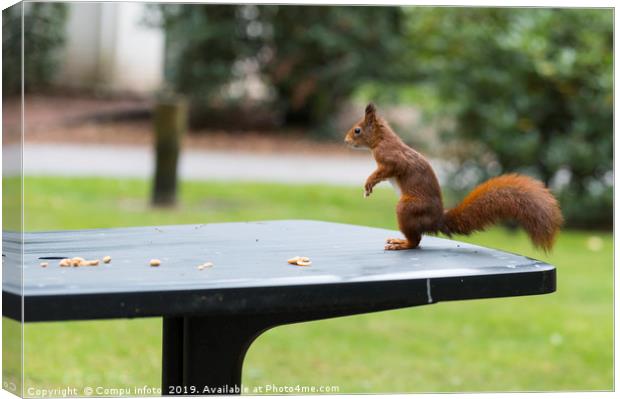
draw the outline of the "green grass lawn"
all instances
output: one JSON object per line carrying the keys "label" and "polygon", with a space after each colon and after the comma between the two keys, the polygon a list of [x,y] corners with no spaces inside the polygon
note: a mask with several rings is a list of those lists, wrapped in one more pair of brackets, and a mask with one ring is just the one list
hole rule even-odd
{"label": "green grass lawn", "polygon": [[[278,385],[337,385],[342,393],[369,392],[608,390],[613,388],[613,244],[611,233],[571,231],[562,232],[552,254],[548,255],[533,250],[524,234],[498,228],[463,240],[530,256],[552,263],[558,268],[558,291],[552,295],[463,301],[280,327],[265,333],[254,343],[247,355],[243,375],[245,386]],[[154,210],[148,207],[149,184],[138,180],[27,178],[25,184],[26,230],[68,229],[294,218],[316,219],[395,229],[395,195],[390,189],[378,189],[370,199],[362,199],[362,188],[340,188],[316,185],[296,186],[270,184],[182,183],[179,207],[172,210]],[[26,387],[98,386],[119,388],[160,385],[161,319],[27,324],[25,328],[25,359]],[[5,329],[18,325],[4,319]]]}

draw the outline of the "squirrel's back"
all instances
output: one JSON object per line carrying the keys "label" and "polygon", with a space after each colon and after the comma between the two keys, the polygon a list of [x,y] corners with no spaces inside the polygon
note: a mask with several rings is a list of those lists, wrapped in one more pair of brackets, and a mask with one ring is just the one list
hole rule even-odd
{"label": "squirrel's back", "polygon": [[394,175],[394,179],[398,186],[400,193],[404,195],[418,198],[428,202],[434,202],[441,208],[443,208],[441,196],[441,191],[439,183],[435,173],[429,161],[421,154],[403,142],[397,134],[393,132],[387,123],[382,120],[382,126],[384,130],[383,142],[373,150],[373,155],[378,163],[388,164],[393,165]]}

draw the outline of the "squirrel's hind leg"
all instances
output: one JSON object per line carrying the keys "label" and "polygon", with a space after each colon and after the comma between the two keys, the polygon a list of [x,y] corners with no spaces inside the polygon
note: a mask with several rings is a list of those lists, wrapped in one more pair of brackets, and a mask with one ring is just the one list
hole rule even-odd
{"label": "squirrel's hind leg", "polygon": [[417,248],[421,240],[420,226],[419,222],[425,220],[425,209],[421,208],[417,202],[407,197],[403,196],[397,205],[396,213],[400,231],[403,233],[406,239],[390,239],[386,240],[385,250],[403,250]]}

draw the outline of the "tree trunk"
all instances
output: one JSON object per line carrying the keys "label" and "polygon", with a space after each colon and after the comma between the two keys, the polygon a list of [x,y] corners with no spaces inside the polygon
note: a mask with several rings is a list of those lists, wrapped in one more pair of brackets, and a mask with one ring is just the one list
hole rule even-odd
{"label": "tree trunk", "polygon": [[156,160],[152,201],[154,206],[170,206],[174,205],[176,201],[177,181],[177,167],[179,155],[181,139],[187,129],[188,114],[186,100],[179,98],[171,98],[158,102],[155,107],[154,118]]}

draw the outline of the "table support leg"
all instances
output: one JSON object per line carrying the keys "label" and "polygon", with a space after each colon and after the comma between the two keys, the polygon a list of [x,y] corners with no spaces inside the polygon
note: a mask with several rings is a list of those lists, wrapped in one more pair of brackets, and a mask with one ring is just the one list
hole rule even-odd
{"label": "table support leg", "polygon": [[163,319],[162,350],[162,394],[167,396],[174,393],[170,391],[170,387],[182,386],[183,370],[183,329],[184,319],[181,317],[166,317]]}
{"label": "table support leg", "polygon": [[[200,395],[213,394],[240,394],[242,365],[247,350],[255,338],[268,328],[266,324],[247,317],[225,316],[227,317],[185,317],[179,325],[179,319],[164,320],[164,340],[162,394]],[[181,342],[182,351],[178,350]]]}
{"label": "table support leg", "polygon": [[[292,312],[284,314],[201,316],[176,317],[164,318],[163,329],[163,337],[162,394],[167,395],[241,394],[241,377],[243,361],[247,350],[256,337],[268,329],[279,325],[316,320],[368,312],[368,307],[361,309],[352,308],[307,312]],[[384,310],[380,305],[372,311]]]}

